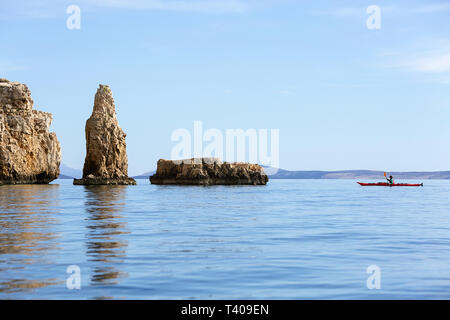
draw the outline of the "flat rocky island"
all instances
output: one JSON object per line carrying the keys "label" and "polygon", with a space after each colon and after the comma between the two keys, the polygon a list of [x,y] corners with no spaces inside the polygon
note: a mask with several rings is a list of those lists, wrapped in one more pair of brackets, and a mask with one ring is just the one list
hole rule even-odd
{"label": "flat rocky island", "polygon": [[185,160],[166,160],[162,159],[158,161],[156,173],[150,177],[150,183],[158,185],[266,185],[268,181],[268,177],[261,166],[257,164],[241,163],[231,163],[223,162],[215,158],[194,158]]}

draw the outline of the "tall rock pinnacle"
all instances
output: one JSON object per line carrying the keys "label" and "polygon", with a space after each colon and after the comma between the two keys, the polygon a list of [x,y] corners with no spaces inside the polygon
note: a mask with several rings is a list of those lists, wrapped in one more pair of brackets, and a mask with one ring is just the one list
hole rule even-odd
{"label": "tall rock pinnacle", "polygon": [[30,91],[26,85],[18,82],[12,82],[0,78],[0,184],[13,184],[48,183],[58,178],[61,158],[61,149],[55,133],[49,131],[52,120],[52,114],[40,111],[33,110],[33,102]]}
{"label": "tall rock pinnacle", "polygon": [[126,150],[126,134],[119,126],[116,115],[114,100],[109,86],[105,85],[100,85],[95,96],[93,111],[91,117],[87,120],[85,129],[86,143],[86,155],[82,179],[75,179],[73,184],[80,185],[132,185],[136,184],[135,180],[128,177],[128,162]]}

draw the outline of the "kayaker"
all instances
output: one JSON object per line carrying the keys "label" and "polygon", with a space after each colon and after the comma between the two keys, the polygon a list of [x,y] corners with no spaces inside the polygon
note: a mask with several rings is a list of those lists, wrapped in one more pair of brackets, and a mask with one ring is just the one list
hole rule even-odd
{"label": "kayaker", "polygon": [[392,184],[390,185],[394,184],[394,180],[392,175],[390,175],[389,178],[386,178],[389,184]]}

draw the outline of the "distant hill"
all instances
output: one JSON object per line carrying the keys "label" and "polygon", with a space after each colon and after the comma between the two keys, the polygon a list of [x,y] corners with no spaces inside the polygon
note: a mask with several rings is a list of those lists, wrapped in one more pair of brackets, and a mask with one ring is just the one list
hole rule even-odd
{"label": "distant hill", "polygon": [[[281,169],[276,170],[275,168],[264,166],[266,172],[270,179],[349,179],[354,180],[358,179],[367,180],[384,180],[384,171],[362,170],[352,170],[330,171],[292,171]],[[395,179],[418,179],[422,180],[435,179],[450,179],[450,171],[438,171],[434,172],[388,172],[389,174],[394,176]],[[62,164],[60,179],[73,179],[72,177],[80,178],[82,175],[82,171],[68,167]],[[132,177],[135,179],[147,179],[157,171],[153,170]],[[62,176],[68,176],[65,178]]]}
{"label": "distant hill", "polygon": [[60,174],[59,179],[68,179],[81,178],[82,176],[82,170],[72,168],[62,163],[60,166]]}
{"label": "distant hill", "polygon": [[[384,179],[384,172],[380,171],[362,170],[325,171],[291,171],[280,169],[276,172],[274,172],[274,168],[264,167],[270,179],[366,179],[370,180],[377,179]],[[441,171],[437,172],[389,172],[389,175],[393,175],[395,180],[396,179],[450,179],[450,171]]]}
{"label": "distant hill", "polygon": [[58,178],[59,179],[75,179],[73,177],[65,175],[60,174]]}
{"label": "distant hill", "polygon": [[133,176],[132,178],[137,179],[150,179],[148,178],[156,172],[156,170],[154,170],[152,171],[146,172],[141,174],[137,176]]}

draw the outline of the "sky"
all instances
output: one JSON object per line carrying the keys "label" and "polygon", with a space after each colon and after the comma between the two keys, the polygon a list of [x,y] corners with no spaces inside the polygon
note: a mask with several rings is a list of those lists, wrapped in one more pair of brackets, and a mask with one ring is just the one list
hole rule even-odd
{"label": "sky", "polygon": [[[94,96],[99,84],[109,84],[114,96],[119,124],[127,134],[129,174],[134,175],[155,169],[157,160],[171,157],[171,151],[176,143],[171,140],[172,133],[181,127],[193,132],[194,121],[202,121],[204,129],[279,129],[279,149],[280,167],[289,170],[332,170],[365,169],[389,171],[429,171],[450,170],[450,1],[338,1],[253,0],[177,0],[132,0],[10,1],[0,0],[0,77],[28,84],[37,109],[53,113],[52,131],[56,132],[62,148],[62,163],[74,168],[82,169],[85,155],[84,125],[92,110]],[[73,4],[80,8],[80,29],[67,29],[67,7]],[[368,29],[368,5],[377,5],[381,11],[380,29]]]}

